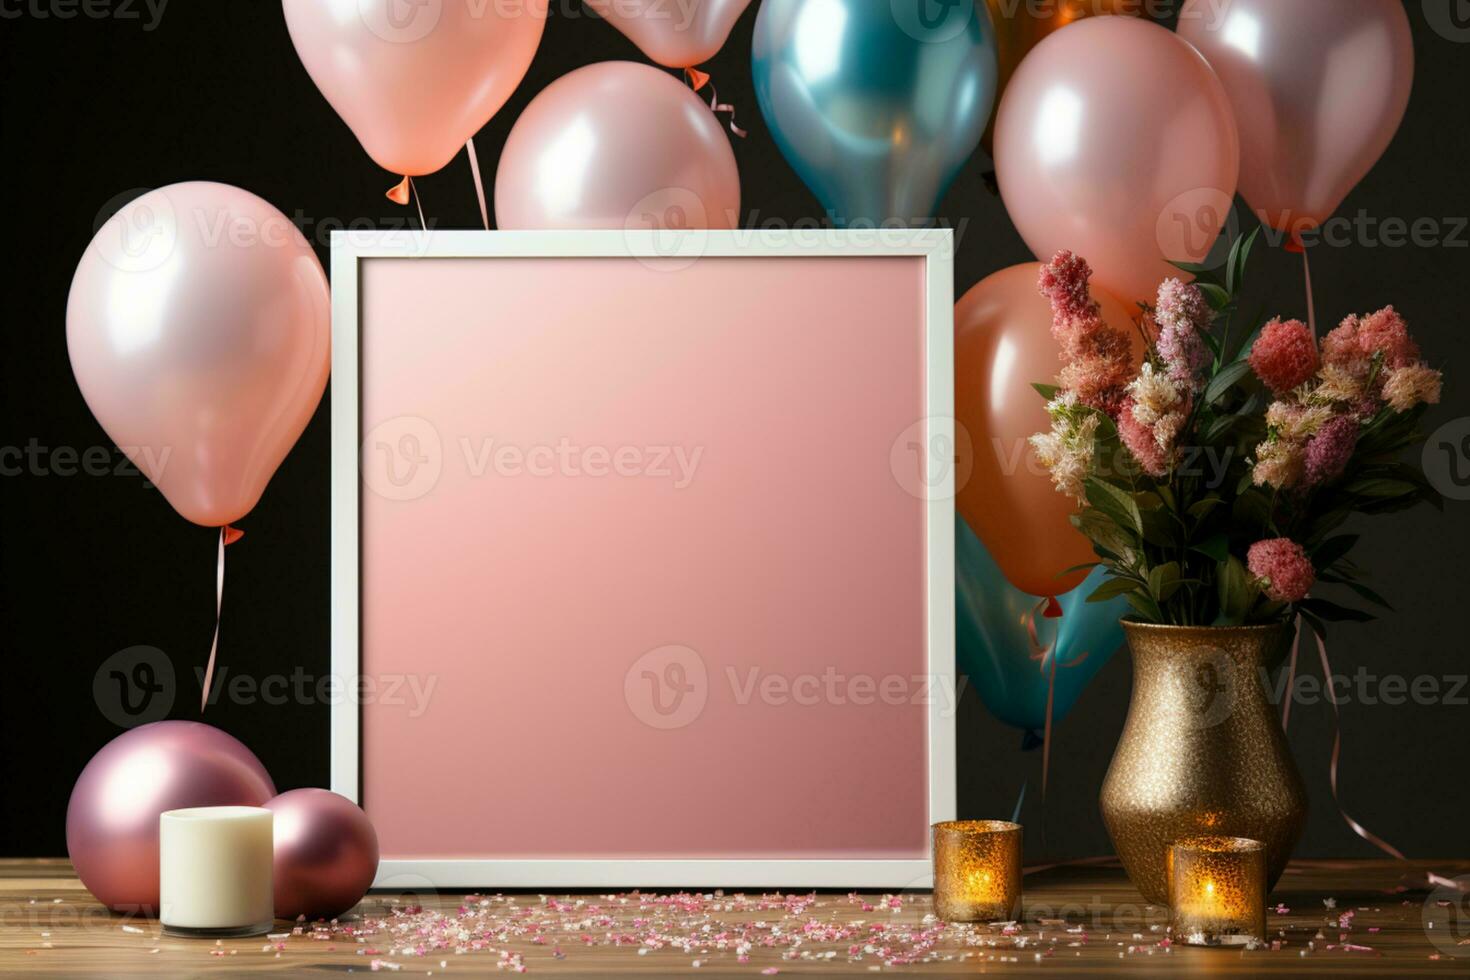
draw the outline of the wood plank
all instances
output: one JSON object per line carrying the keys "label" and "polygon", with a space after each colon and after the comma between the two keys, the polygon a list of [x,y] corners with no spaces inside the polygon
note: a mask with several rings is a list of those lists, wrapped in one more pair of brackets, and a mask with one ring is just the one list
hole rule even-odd
{"label": "wood plank", "polygon": [[[893,972],[1059,977],[1196,974],[1226,977],[1274,976],[1299,973],[1323,976],[1470,976],[1470,923],[1461,904],[1440,905],[1423,889],[1405,891],[1431,869],[1448,876],[1470,875],[1470,862],[1301,862],[1292,866],[1271,901],[1286,910],[1269,914],[1270,926],[1282,948],[1250,951],[1188,948],[1166,944],[1167,910],[1146,904],[1117,867],[1073,865],[1044,870],[1027,878],[1026,921],[1011,930],[990,926],[945,926],[932,920],[929,894],[919,891],[886,897],[824,893],[790,898],[710,894],[671,901],[667,894],[545,897],[527,893],[469,898],[455,894],[408,896],[429,911],[394,915],[400,894],[375,894],[336,927],[283,926],[273,940],[193,941],[162,936],[155,920],[110,913],[89,896],[63,860],[0,860],[0,976],[231,976],[359,971],[424,976],[525,970],[556,975],[692,975],[696,959],[700,975],[760,976],[773,969],[783,974],[851,975]],[[414,949],[443,931],[444,915],[486,937],[481,948]],[[740,937],[753,943],[746,953],[736,948]]]}

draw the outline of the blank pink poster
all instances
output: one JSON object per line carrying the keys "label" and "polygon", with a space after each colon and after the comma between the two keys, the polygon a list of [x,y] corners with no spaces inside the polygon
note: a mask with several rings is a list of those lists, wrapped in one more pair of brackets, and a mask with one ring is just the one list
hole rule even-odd
{"label": "blank pink poster", "polygon": [[364,259],[361,274],[361,667],[377,688],[362,709],[362,799],[388,859],[684,858],[925,858],[928,820],[925,501],[907,490],[895,446],[906,432],[922,432],[924,405],[924,259],[920,257],[707,257],[674,272],[631,258]]}

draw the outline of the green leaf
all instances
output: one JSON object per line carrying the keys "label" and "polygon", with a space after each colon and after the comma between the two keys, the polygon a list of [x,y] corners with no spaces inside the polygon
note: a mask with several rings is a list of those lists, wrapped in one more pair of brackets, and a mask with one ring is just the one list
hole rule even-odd
{"label": "green leaf", "polygon": [[1048,401],[1054,400],[1060,390],[1059,386],[1055,385],[1038,383],[1032,383],[1032,388]]}
{"label": "green leaf", "polygon": [[1162,623],[1164,619],[1162,611],[1152,597],[1141,591],[1135,591],[1125,594],[1124,598],[1144,622],[1153,623]]}
{"label": "green leaf", "polygon": [[1191,546],[1190,550],[1214,559],[1217,563],[1225,561],[1229,558],[1229,536],[1224,532],[1219,532],[1202,541]]}
{"label": "green leaf", "polygon": [[1134,591],[1140,587],[1140,583],[1135,580],[1128,578],[1117,577],[1110,578],[1097,587],[1087,598],[1087,603],[1102,603]]}
{"label": "green leaf", "polygon": [[1360,540],[1360,535],[1346,534],[1328,538],[1314,548],[1311,553],[1314,566],[1319,569],[1327,568],[1346,555],[1356,544]]}
{"label": "green leaf", "polygon": [[1392,605],[1377,592],[1365,585],[1354,581],[1344,580],[1343,584],[1354,591],[1365,600],[1389,611],[1393,611]]}
{"label": "green leaf", "polygon": [[1141,537],[1145,531],[1139,507],[1132,495],[1101,480],[1091,476],[1085,482],[1085,491],[1088,502],[1102,512],[1115,519],[1121,525],[1131,529]]}
{"label": "green leaf", "polygon": [[1055,577],[1060,578],[1065,577],[1079,571],[1090,571],[1098,566],[1100,562],[1090,562],[1072,566],[1058,573]]}
{"label": "green leaf", "polygon": [[1316,598],[1307,598],[1298,603],[1298,608],[1306,611],[1328,622],[1368,622],[1376,618],[1371,614],[1360,610],[1350,609],[1324,599]]}
{"label": "green leaf", "polygon": [[1344,487],[1344,492],[1362,497],[1375,498],[1391,498],[1416,494],[1421,488],[1415,484],[1405,480],[1389,478],[1367,478],[1353,481]]}
{"label": "green leaf", "polygon": [[1222,368],[1210,382],[1206,389],[1204,397],[1207,403],[1214,404],[1222,398],[1251,371],[1249,362],[1239,361]]}
{"label": "green leaf", "polygon": [[1210,496],[1197,501],[1188,508],[1186,512],[1189,516],[1197,520],[1201,520],[1223,502],[1222,498],[1215,496]]}
{"label": "green leaf", "polygon": [[1149,574],[1149,591],[1160,604],[1167,603],[1181,585],[1181,576],[1180,567],[1177,562],[1170,562],[1153,567]]}
{"label": "green leaf", "polygon": [[1222,613],[1231,623],[1243,624],[1259,594],[1259,586],[1239,559],[1232,555],[1219,564],[1217,586]]}
{"label": "green leaf", "polygon": [[1212,271],[1210,267],[1199,263],[1195,263],[1178,261],[1172,261],[1169,263],[1182,270],[1196,276],[1207,274]]}
{"label": "green leaf", "polygon": [[1201,291],[1212,308],[1217,311],[1222,311],[1230,304],[1231,298],[1230,294],[1222,287],[1213,283],[1197,282],[1196,284]]}

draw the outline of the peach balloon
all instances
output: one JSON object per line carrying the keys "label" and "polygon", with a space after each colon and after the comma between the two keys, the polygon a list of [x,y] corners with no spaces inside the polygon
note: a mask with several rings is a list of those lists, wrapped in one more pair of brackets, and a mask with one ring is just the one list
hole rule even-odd
{"label": "peach balloon", "polygon": [[152,191],[127,204],[99,230],[78,264],[67,303],[67,343],[73,371],[86,403],[109,435],[184,518],[205,526],[223,526],[250,512],[320,403],[330,366],[330,309],[327,279],[311,246],[285,215],[257,196],[229,185],[194,181]]}
{"label": "peach balloon", "polygon": [[713,58],[725,44],[735,23],[752,0],[694,0],[692,7],[663,0],[585,0],[586,4],[631,40],[652,60],[671,68],[685,68],[698,65]]}
{"label": "peach balloon", "polygon": [[522,80],[540,43],[547,12],[547,0],[520,0],[511,4],[462,0],[282,0],[292,44],[314,82],[378,165],[392,172],[414,177],[443,168],[504,104]]}
{"label": "peach balloon", "polygon": [[1178,32],[1201,52],[1221,79],[1234,107],[1242,144],[1240,192],[1264,222],[1279,230],[1300,233],[1323,224],[1383,155],[1404,118],[1412,86],[1415,60],[1409,19],[1399,0],[1234,0],[1223,6],[1213,0],[1189,0],[1181,10]]}
{"label": "peach balloon", "polygon": [[[1031,386],[1036,383],[1053,384],[1062,366],[1058,345],[1051,332],[1051,303],[1037,290],[1041,264],[1031,263],[1009,267],[986,278],[963,295],[955,310],[956,420],[968,431],[974,454],[973,474],[957,495],[957,510],[979,537],[1012,586],[1037,596],[1058,596],[1075,588],[1086,575],[1085,569],[1059,578],[1060,571],[1095,560],[1089,540],[1069,523],[1076,502],[1056,489],[1028,442],[1030,436],[1051,429],[1044,398]],[[1092,291],[1108,324],[1133,336],[1137,360],[1142,361],[1143,345],[1124,305],[1094,286]]]}
{"label": "peach balloon", "polygon": [[505,229],[619,229],[736,228],[739,222],[740,182],[734,154],[718,120],[705,103],[672,75],[646,64],[614,61],[591,65],[566,74],[536,96],[517,120],[502,152],[495,182],[495,204],[498,223]]}
{"label": "peach balloon", "polygon": [[1085,256],[1095,271],[1094,283],[1128,303],[1153,299],[1159,282],[1178,272],[1169,261],[1203,261],[1228,217],[1239,173],[1239,140],[1231,106],[1219,79],[1198,52],[1175,34],[1155,24],[1131,17],[1103,16],[1079,20],[1044,39],[1020,65],[1002,101],[996,125],[995,160],[1001,195],[1014,223],[1035,255],[1044,259],[1064,248]]}

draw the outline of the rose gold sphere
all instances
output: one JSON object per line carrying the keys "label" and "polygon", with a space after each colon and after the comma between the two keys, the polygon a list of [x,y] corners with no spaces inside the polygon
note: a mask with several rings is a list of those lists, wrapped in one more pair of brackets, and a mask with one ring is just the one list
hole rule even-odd
{"label": "rose gold sphere", "polygon": [[156,910],[159,902],[159,815],[166,810],[190,807],[231,805],[260,806],[275,795],[275,787],[261,762],[239,741],[208,724],[186,721],[162,721],[137,727],[113,739],[94,756],[77,779],[69,801],[66,828],[68,852],[81,882],[100,902],[118,911]]}
{"label": "rose gold sphere", "polygon": [[351,909],[365,895],[376,874],[379,857],[378,841],[372,823],[359,807],[342,796],[323,789],[306,788],[283,793],[264,805],[274,812],[274,867],[275,911],[278,918],[334,918]]}

